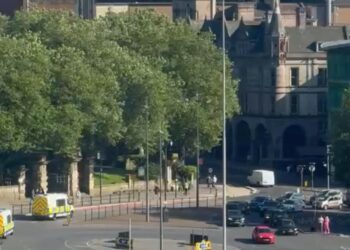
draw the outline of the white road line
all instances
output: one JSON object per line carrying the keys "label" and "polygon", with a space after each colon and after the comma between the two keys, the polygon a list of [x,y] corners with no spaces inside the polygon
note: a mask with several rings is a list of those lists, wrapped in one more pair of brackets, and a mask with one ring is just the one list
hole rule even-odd
{"label": "white road line", "polygon": [[72,250],[78,250],[74,247],[69,245],[67,240],[65,240],[64,243],[65,247]]}

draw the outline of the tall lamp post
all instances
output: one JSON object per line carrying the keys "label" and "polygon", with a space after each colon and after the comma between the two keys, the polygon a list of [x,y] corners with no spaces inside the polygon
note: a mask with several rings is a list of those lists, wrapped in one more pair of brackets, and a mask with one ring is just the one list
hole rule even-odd
{"label": "tall lamp post", "polygon": [[307,166],[305,165],[299,165],[298,164],[297,169],[300,173],[300,187],[302,192],[303,184],[303,180],[304,174],[303,176],[304,168]]}
{"label": "tall lamp post", "polygon": [[150,221],[149,196],[149,156],[148,139],[149,121],[149,111],[148,100],[146,100],[146,139],[146,222],[148,222]]}
{"label": "tall lamp post", "polygon": [[311,180],[312,192],[314,189],[314,174],[315,168],[316,170],[315,164],[316,163],[312,162],[309,164],[309,168],[308,168],[311,173]]}
{"label": "tall lamp post", "polygon": [[159,186],[160,204],[160,250],[163,250],[163,213],[163,209],[162,188],[162,181],[163,177],[162,164],[162,133],[163,133],[160,129],[159,134]]}
{"label": "tall lamp post", "polygon": [[200,172],[200,158],[199,160],[200,154],[199,135],[199,127],[198,120],[199,112],[198,108],[199,102],[199,96],[197,92],[196,95],[196,159],[197,166],[196,167],[196,207],[199,208],[199,190]]}
{"label": "tall lamp post", "polygon": [[226,60],[225,62],[226,56],[225,52],[226,48],[225,39],[226,39],[225,18],[225,0],[222,0],[222,16],[222,55],[223,65],[222,92],[223,96],[222,105],[222,115],[223,137],[223,145],[222,149],[223,163],[222,169],[223,175],[223,198],[222,209],[223,217],[222,215],[223,231],[223,250],[226,250],[227,239],[226,241],[227,234],[226,229],[227,231],[226,224]]}

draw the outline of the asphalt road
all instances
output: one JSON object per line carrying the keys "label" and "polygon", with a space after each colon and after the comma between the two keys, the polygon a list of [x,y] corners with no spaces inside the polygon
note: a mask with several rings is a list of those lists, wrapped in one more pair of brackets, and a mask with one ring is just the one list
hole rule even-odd
{"label": "asphalt road", "polygon": [[[112,249],[108,247],[97,248],[91,242],[102,239],[111,240],[115,238],[118,232],[127,230],[127,224],[113,225],[77,225],[63,226],[64,220],[53,221],[20,221],[16,223],[16,230],[15,235],[4,241],[1,250],[65,250]],[[278,236],[276,245],[257,245],[250,240],[251,233],[254,223],[252,223],[247,226],[242,228],[228,228],[228,245],[238,247],[234,249],[249,250],[257,249],[262,250],[268,249],[299,250],[325,250],[350,249],[350,238],[341,237],[337,235],[329,235],[325,236],[318,233],[307,233],[296,236]],[[214,243],[221,242],[222,237],[221,228],[215,229],[169,228],[165,227],[164,234],[165,239],[182,242],[189,240],[189,234],[193,231],[200,234],[204,231]],[[134,238],[155,239],[150,242],[154,245],[144,246],[144,249],[158,249],[159,244],[157,240],[159,236],[159,230],[156,225],[150,226],[144,225],[137,228],[133,228],[132,233]],[[178,249],[189,249],[187,247]]]}

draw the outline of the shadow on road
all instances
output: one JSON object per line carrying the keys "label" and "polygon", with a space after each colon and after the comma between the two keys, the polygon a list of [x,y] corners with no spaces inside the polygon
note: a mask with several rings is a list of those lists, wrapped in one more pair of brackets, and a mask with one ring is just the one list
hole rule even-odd
{"label": "shadow on road", "polygon": [[250,244],[248,245],[252,244],[255,244],[253,240],[252,239],[244,238],[236,238],[235,241],[245,244]]}
{"label": "shadow on road", "polygon": [[32,216],[26,215],[14,215],[13,218],[14,221],[34,221],[34,218]]}

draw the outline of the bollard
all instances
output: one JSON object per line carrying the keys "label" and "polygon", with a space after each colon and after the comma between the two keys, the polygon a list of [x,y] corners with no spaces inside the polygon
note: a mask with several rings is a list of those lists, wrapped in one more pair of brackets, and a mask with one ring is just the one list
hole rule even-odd
{"label": "bollard", "polygon": [[135,213],[136,207],[136,203],[134,201],[133,205],[134,203],[133,210],[134,215]]}
{"label": "bollard", "polygon": [[127,203],[127,214],[129,214],[129,203]]}
{"label": "bollard", "polygon": [[214,207],[216,207],[217,201],[217,197],[215,195],[214,203]]}
{"label": "bollard", "polygon": [[181,199],[181,208],[183,208],[183,196]]}
{"label": "bollard", "polygon": [[15,215],[15,205],[12,205],[12,215]]}
{"label": "bollard", "polygon": [[138,191],[138,201],[140,201],[141,200],[140,195],[140,191]]}
{"label": "bollard", "polygon": [[91,207],[93,203],[92,200],[92,196],[90,196],[90,205]]}
{"label": "bollard", "polygon": [[85,222],[87,221],[87,210],[84,210],[84,214]]}
{"label": "bollard", "polygon": [[189,196],[188,201],[189,199],[189,209],[191,206],[191,198]]}
{"label": "bollard", "polygon": [[81,201],[81,206],[84,206],[84,198],[82,196]]}
{"label": "bollard", "polygon": [[121,216],[121,205],[119,203],[119,216]]}
{"label": "bollard", "polygon": [[175,199],[173,199],[173,208],[175,208]]}
{"label": "bollard", "polygon": [[113,195],[109,194],[109,204],[113,203],[112,202],[112,196]]}
{"label": "bollard", "polygon": [[121,203],[121,191],[119,191],[119,203]]}
{"label": "bollard", "polygon": [[23,204],[21,204],[21,216],[23,213]]}

